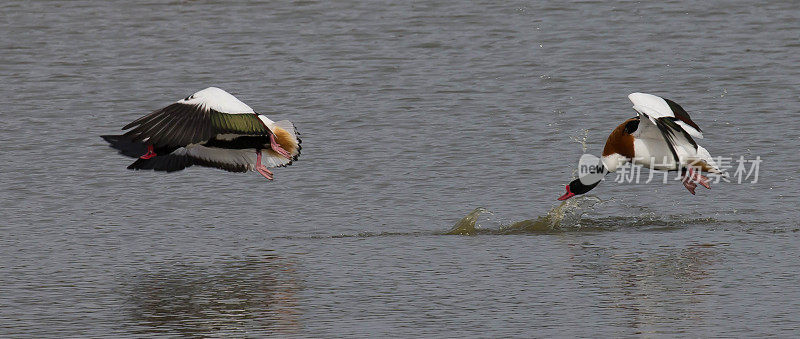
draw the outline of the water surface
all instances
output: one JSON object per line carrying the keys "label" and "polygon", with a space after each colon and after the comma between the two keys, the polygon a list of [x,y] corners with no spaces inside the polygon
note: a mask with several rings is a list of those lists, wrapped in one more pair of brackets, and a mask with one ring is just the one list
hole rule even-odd
{"label": "water surface", "polygon": [[[800,14],[794,1],[773,1],[754,5],[748,1],[572,3],[317,1],[267,2],[165,1],[161,2],[7,1],[0,4],[0,61],[2,189],[0,258],[0,334],[7,336],[133,336],[150,335],[322,337],[355,336],[451,337],[568,336],[796,336],[800,293],[797,281],[799,131],[795,128],[800,96]],[[213,84],[229,91],[258,111],[295,122],[303,137],[303,155],[293,166],[275,171],[276,180],[197,167],[173,174],[126,171],[129,162],[105,146],[100,137],[144,114]],[[679,183],[622,184],[604,182],[588,197],[561,208],[556,200],[571,177],[583,146],[598,155],[609,131],[634,113],[625,96],[636,91],[659,94],[682,104],[704,131],[703,146],[716,156],[762,158],[758,183],[720,183],[691,197]],[[479,206],[471,236],[443,235]]]}

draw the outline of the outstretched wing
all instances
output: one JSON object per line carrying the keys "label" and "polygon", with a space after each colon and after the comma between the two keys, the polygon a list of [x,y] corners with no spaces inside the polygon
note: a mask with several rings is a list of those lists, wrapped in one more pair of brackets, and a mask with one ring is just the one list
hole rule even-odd
{"label": "outstretched wing", "polygon": [[663,119],[672,121],[687,133],[692,136],[701,139],[703,138],[702,132],[698,125],[692,120],[687,112],[679,105],[673,101],[650,94],[642,93],[633,93],[628,96],[634,105],[633,108],[641,114],[647,116],[654,124],[656,119]]}
{"label": "outstretched wing", "polygon": [[642,93],[631,93],[628,98],[634,103],[633,107],[639,115],[645,117],[656,126],[666,143],[676,163],[681,163],[675,147],[679,145],[683,146],[688,144],[696,150],[698,146],[692,136],[702,138],[702,134],[699,128],[689,117],[688,113],[675,102],[654,95]]}
{"label": "outstretched wing", "polygon": [[267,135],[270,131],[251,108],[223,90],[212,87],[198,92],[186,98],[138,119],[124,126],[123,130],[132,129],[124,134],[134,142],[143,142],[159,147],[164,147],[168,146],[179,147],[208,140],[216,135],[223,134],[254,135]]}

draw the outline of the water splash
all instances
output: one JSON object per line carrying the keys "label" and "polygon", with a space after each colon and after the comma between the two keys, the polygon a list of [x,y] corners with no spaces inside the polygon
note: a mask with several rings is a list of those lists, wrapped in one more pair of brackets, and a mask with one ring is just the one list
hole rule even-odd
{"label": "water splash", "polygon": [[484,213],[491,213],[486,209],[482,207],[478,207],[467,215],[458,221],[449,231],[444,233],[446,235],[473,235],[477,233],[476,224],[479,217]]}
{"label": "water splash", "polygon": [[[570,136],[570,139],[576,142],[581,144],[582,152],[584,154],[586,154],[588,149],[587,142],[589,131],[588,129],[584,129],[583,131],[582,129],[582,135],[574,135]],[[578,168],[576,167],[575,166],[572,170],[571,176],[574,178],[577,178]]]}
{"label": "water splash", "polygon": [[500,225],[497,229],[487,228],[478,228],[478,222],[483,214],[491,212],[482,207],[477,208],[461,219],[445,234],[450,235],[500,234],[538,233],[559,231],[574,230],[581,228],[580,220],[582,215],[592,210],[599,203],[604,202],[600,199],[593,196],[583,196],[564,201],[559,205],[551,209],[546,215],[538,217],[537,219],[525,220],[506,225]]}
{"label": "water splash", "polygon": [[582,216],[586,213],[594,209],[596,205],[604,201],[594,196],[582,196],[563,201],[560,205],[553,208],[545,215],[541,216],[534,220],[525,220],[506,226],[500,228],[503,234],[557,231],[574,230],[582,228],[580,221]]}
{"label": "water splash", "polygon": [[588,149],[587,142],[589,131],[588,129],[584,129],[583,131],[582,129],[582,135],[574,136],[570,136],[570,139],[581,144],[583,153],[586,153],[587,149]]}

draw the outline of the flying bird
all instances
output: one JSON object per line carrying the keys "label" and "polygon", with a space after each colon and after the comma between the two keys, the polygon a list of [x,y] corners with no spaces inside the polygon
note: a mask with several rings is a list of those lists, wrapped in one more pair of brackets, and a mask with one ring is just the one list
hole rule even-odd
{"label": "flying bird", "polygon": [[704,172],[724,175],[707,150],[698,144],[693,138],[703,139],[702,131],[685,110],[674,101],[650,94],[640,93],[633,93],[628,96],[638,116],[627,120],[613,130],[607,140],[599,164],[593,167],[586,175],[571,182],[566,187],[566,193],[557,200],[566,200],[576,195],[585,194],[599,184],[605,174],[615,171],[622,166],[630,162],[652,169],[666,171],[680,171],[682,184],[694,196],[697,183],[710,190],[710,179],[701,173]]}
{"label": "flying bird", "polygon": [[285,120],[274,122],[266,116],[258,113],[226,91],[215,87],[209,87],[127,124],[121,130],[129,130],[121,135],[106,135],[100,136],[123,155],[138,158],[127,169],[175,172],[194,165],[217,168],[232,172],[256,171],[269,180],[273,180],[273,174],[268,168],[288,166],[299,158],[301,140],[292,122]]}

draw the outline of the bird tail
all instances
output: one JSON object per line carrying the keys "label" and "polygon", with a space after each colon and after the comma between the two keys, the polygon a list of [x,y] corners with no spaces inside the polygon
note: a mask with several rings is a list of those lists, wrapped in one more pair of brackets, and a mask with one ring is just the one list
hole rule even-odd
{"label": "bird tail", "polygon": [[289,152],[293,161],[298,159],[301,149],[301,144],[302,140],[300,139],[299,134],[296,130],[294,124],[290,121],[286,120],[275,122],[275,127],[273,132],[283,148]]}
{"label": "bird tail", "polygon": [[709,152],[703,147],[698,145],[697,148],[697,158],[700,158],[696,161],[700,164],[701,169],[710,173],[721,174],[719,175],[727,176],[727,174],[722,171],[717,163],[713,159]]}

